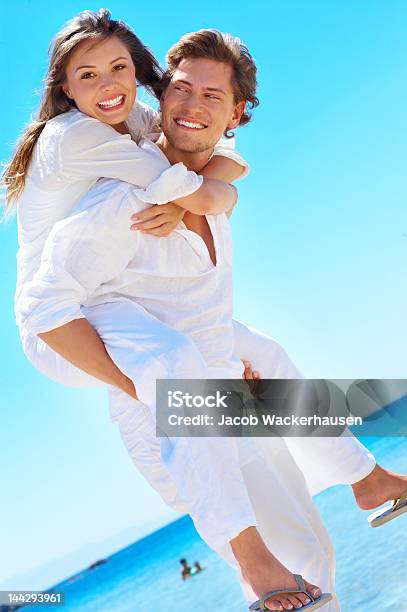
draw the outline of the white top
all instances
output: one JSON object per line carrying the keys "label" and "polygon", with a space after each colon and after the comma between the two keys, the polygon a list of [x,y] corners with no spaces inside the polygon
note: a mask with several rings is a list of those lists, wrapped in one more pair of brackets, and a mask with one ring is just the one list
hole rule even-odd
{"label": "white top", "polygon": [[[161,238],[128,230],[131,213],[147,208],[143,191],[127,183],[104,179],[98,182],[82,200],[69,217],[55,224],[45,245],[41,265],[32,282],[26,284],[21,295],[18,322],[33,334],[45,332],[84,316],[80,309],[81,305],[92,306],[108,302],[128,300],[134,301],[156,317],[194,340],[209,367],[224,368],[226,372],[218,377],[232,378],[242,375],[242,362],[233,356],[234,340],[232,321],[232,260],[230,226],[225,214],[206,217],[213,235],[217,261],[216,266],[212,263],[205,243],[201,237],[181,224],[167,237]],[[143,139],[140,143],[141,148],[160,157],[163,163],[170,165],[161,150],[149,140]],[[109,245],[109,256],[106,258],[106,245]]]}
{"label": "white top", "polygon": [[[189,337],[197,346],[213,376],[217,378],[242,378],[243,364],[234,352],[232,265],[232,246],[229,222],[225,214],[206,216],[213,237],[216,256],[216,266],[212,262],[205,241],[182,223],[166,238],[128,231],[128,220],[132,212],[146,209],[145,192],[127,183],[102,178],[86,195],[67,218],[55,224],[45,244],[40,268],[32,281],[24,286],[19,305],[18,322],[30,335],[45,332],[80,318],[85,318],[80,306],[92,307],[110,302],[135,302],[161,321]],[[252,442],[243,437],[238,443],[240,466],[250,460],[254,453]],[[163,163],[170,164],[161,150],[151,141],[144,139],[139,143],[142,149],[160,157]],[[124,410],[119,402],[110,404],[110,415],[113,420]]]}
{"label": "white top", "polygon": [[[145,191],[144,195],[138,192],[142,199],[151,203],[165,203],[194,192],[201,185],[202,177],[190,172],[181,163],[171,167],[165,157],[137,145],[142,136],[157,130],[157,112],[145,105],[137,102],[126,124],[132,135],[121,135],[112,127],[73,109],[48,121],[35,146],[26,179],[25,188],[17,203],[18,236],[19,246],[17,257],[17,284],[15,300],[16,316],[18,320],[18,304],[23,285],[32,279],[39,267],[44,244],[54,224],[67,216],[78,202],[100,177],[116,178],[138,186]],[[247,164],[234,149],[234,142],[222,138],[215,150],[215,154],[229,157],[247,168]],[[132,221],[127,218],[127,228],[132,238],[135,234],[129,230]]]}

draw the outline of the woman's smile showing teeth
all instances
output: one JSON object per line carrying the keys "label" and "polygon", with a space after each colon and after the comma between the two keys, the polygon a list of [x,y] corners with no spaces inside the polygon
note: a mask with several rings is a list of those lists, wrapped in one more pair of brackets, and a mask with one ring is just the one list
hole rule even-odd
{"label": "woman's smile showing teeth", "polygon": [[208,126],[206,126],[200,123],[186,120],[178,118],[176,118],[175,121],[178,125],[191,129],[204,129]]}
{"label": "woman's smile showing teeth", "polygon": [[118,95],[118,96],[98,102],[97,104],[101,109],[105,110],[116,109],[122,106],[124,101],[125,97],[124,95]]}

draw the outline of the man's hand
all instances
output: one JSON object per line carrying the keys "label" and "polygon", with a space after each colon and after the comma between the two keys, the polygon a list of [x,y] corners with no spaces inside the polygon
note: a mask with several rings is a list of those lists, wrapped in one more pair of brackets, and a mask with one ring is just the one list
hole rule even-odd
{"label": "man's hand", "polygon": [[253,371],[251,363],[248,361],[242,361],[245,367],[244,374],[243,372],[242,378],[243,378],[247,381],[256,380],[260,379],[260,375],[258,371]]}
{"label": "man's hand", "polygon": [[182,219],[185,213],[185,209],[174,203],[169,203],[160,205],[154,205],[147,209],[131,216],[131,220],[135,222],[130,228],[131,230],[153,235],[159,237],[168,237],[177,226]]}
{"label": "man's hand", "polygon": [[258,383],[261,378],[258,371],[253,371],[251,363],[247,361],[243,361],[245,368],[242,377],[246,382],[249,387],[251,394],[255,397],[257,397],[258,387]]}

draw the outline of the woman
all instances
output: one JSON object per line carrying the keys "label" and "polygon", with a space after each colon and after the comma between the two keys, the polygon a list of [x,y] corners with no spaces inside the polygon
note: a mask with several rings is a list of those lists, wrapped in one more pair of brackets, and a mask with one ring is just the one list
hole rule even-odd
{"label": "woman", "polygon": [[[145,190],[145,199],[149,201],[151,191],[163,193],[162,205],[151,212],[153,222],[147,231],[158,236],[165,236],[177,226],[186,209],[199,214],[204,201],[206,209],[209,200],[215,213],[231,208],[235,200],[234,190],[223,182],[215,180],[217,171],[224,179],[224,171],[229,172],[231,180],[242,173],[244,162],[226,141],[218,146],[217,154],[228,157],[215,157],[208,164],[208,178],[202,179],[179,165],[168,169],[157,156],[150,155],[138,147],[137,143],[143,135],[157,130],[157,113],[145,105],[136,103],[136,80],[156,96],[160,97],[162,72],[154,57],[125,23],[112,20],[106,8],[98,12],[84,11],[71,20],[54,39],[44,94],[37,119],[27,127],[3,176],[3,181],[7,189],[7,202],[9,211],[16,202],[19,242],[17,284],[15,302],[17,322],[19,322],[19,303],[22,287],[31,280],[38,269],[44,244],[54,223],[67,216],[76,203],[100,176],[117,178],[137,185]],[[101,384],[73,368],[36,336],[30,336],[20,324],[21,339],[25,353],[32,363],[48,376],[66,384],[83,386]],[[94,68],[80,67],[91,56]]]}

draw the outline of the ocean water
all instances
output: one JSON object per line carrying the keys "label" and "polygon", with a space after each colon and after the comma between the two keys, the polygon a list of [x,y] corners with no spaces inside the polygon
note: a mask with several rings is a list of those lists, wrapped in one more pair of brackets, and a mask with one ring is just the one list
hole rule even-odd
{"label": "ocean water", "polygon": [[[196,533],[189,517],[184,517],[111,556],[106,563],[92,570],[86,570],[53,588],[65,592],[65,611],[102,612],[186,611],[201,612],[248,612],[234,571],[206,546]],[[337,591],[343,612],[407,611],[407,516],[403,516],[382,528],[372,529],[366,522],[367,513],[360,511],[355,505],[350,487],[336,487],[317,496],[316,503],[332,537],[337,553]],[[407,438],[388,438],[362,438],[363,443],[374,452],[379,463],[392,470],[407,473]],[[191,564],[197,560],[206,567],[205,571],[184,582],[179,578],[180,557],[186,557]],[[37,606],[32,610],[49,612],[50,608]]]}

